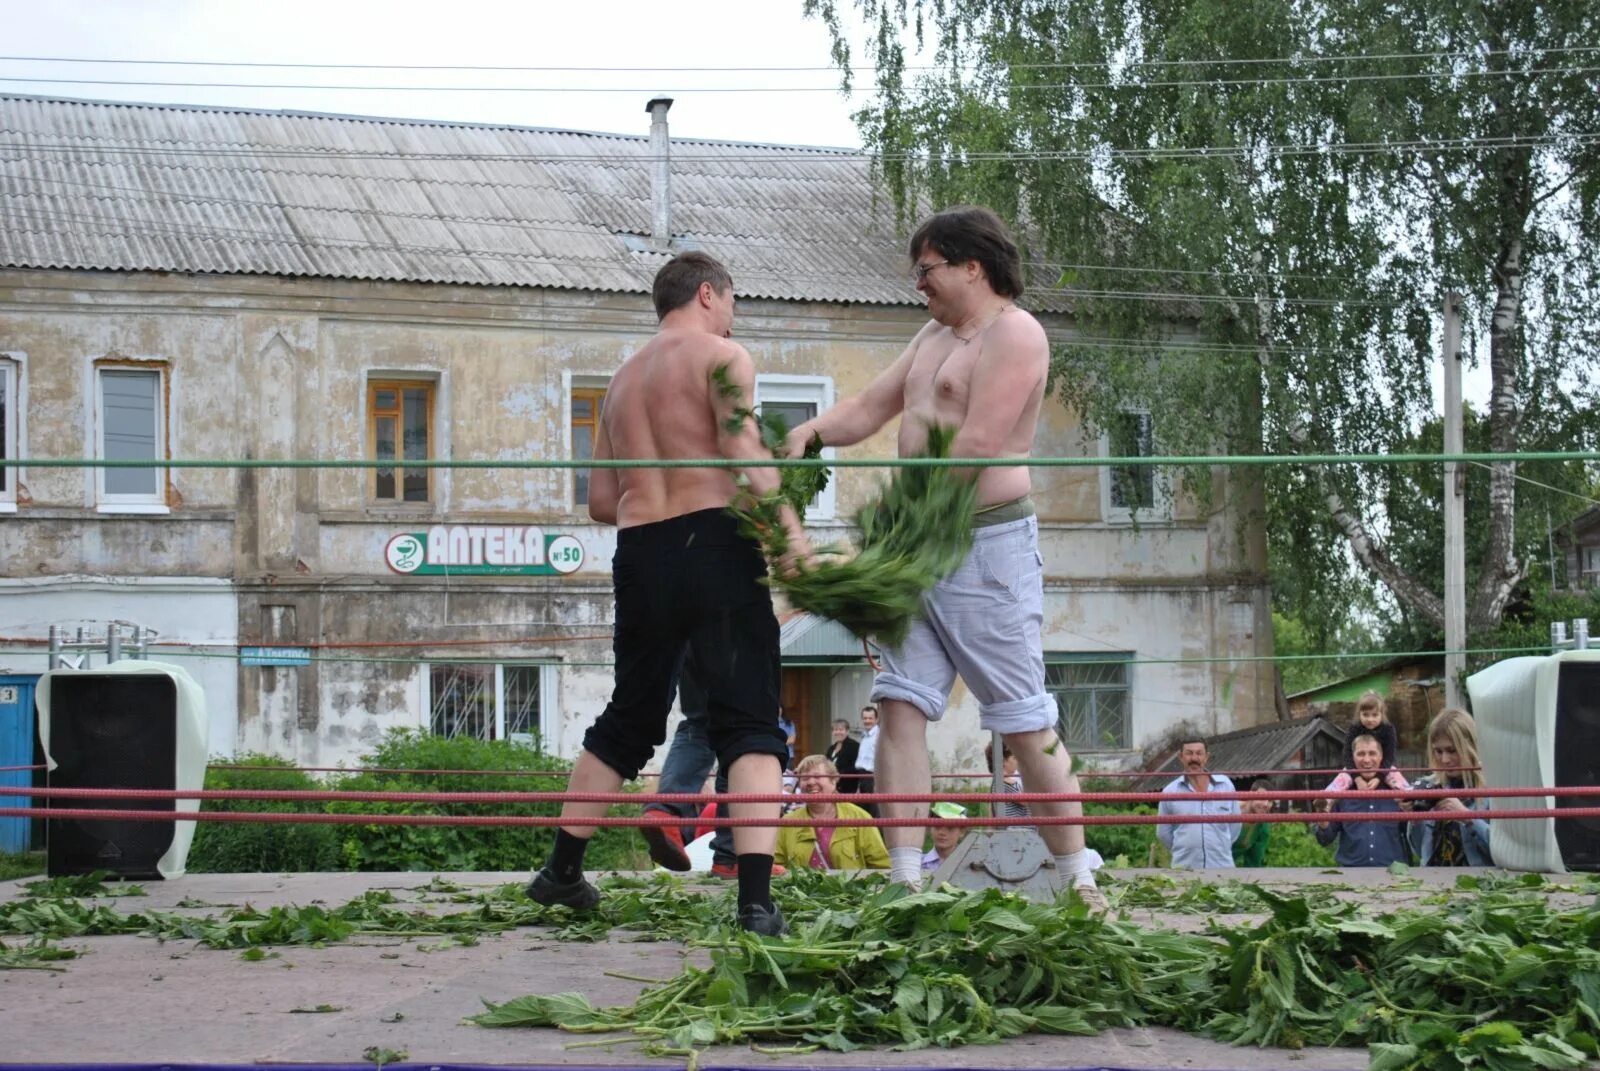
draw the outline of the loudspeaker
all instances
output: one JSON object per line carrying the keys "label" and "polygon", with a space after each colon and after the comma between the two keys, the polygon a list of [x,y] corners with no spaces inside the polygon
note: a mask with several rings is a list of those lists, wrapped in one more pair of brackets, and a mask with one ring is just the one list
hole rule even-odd
{"label": "loudspeaker", "polygon": [[[1600,663],[1567,661],[1560,665],[1556,691],[1554,745],[1555,781],[1560,786],[1600,786]],[[1569,869],[1600,870],[1600,818],[1559,818],[1554,821],[1556,839],[1562,859]],[[1600,798],[1557,798],[1556,809],[1600,807]]]}
{"label": "loudspeaker", "polygon": [[[49,751],[56,764],[48,778],[49,787],[163,789],[177,788],[178,698],[176,683],[170,676],[150,673],[52,673]],[[157,863],[173,844],[176,826],[173,821],[50,819],[47,834],[47,866],[50,876],[80,874],[101,870],[126,879],[160,878]],[[174,800],[51,798],[50,808],[175,811]]]}

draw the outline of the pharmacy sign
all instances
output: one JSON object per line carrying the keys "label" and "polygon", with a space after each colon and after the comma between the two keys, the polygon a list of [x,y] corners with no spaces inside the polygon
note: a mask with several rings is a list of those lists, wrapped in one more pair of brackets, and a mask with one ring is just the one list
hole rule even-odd
{"label": "pharmacy sign", "polygon": [[573,535],[547,533],[537,526],[440,525],[423,532],[397,533],[385,546],[385,561],[391,570],[402,575],[500,575],[541,576],[571,574],[581,568],[585,559],[584,547]]}

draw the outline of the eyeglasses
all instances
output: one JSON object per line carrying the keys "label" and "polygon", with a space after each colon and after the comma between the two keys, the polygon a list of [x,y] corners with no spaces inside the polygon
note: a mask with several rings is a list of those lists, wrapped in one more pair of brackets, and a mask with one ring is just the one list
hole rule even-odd
{"label": "eyeglasses", "polygon": [[919,284],[924,281],[928,274],[937,267],[947,265],[951,263],[948,259],[928,264],[918,264],[913,267],[911,274],[913,284]]}

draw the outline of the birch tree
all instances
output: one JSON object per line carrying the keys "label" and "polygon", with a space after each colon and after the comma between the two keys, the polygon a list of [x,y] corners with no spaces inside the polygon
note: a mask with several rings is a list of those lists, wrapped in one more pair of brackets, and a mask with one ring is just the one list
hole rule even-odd
{"label": "birch tree", "polygon": [[[1467,339],[1489,366],[1486,436],[1494,451],[1592,446],[1600,261],[1588,251],[1600,230],[1600,14],[1588,0],[1506,0],[1472,5],[1436,0],[862,0],[806,0],[806,12],[828,23],[845,86],[871,91],[857,119],[883,189],[907,220],[923,205],[975,201],[996,207],[1030,236],[1035,281],[1067,290],[1083,337],[1055,354],[1059,395],[1099,428],[1130,403],[1153,412],[1163,452],[1380,453],[1401,449],[1437,411],[1431,377],[1439,356],[1439,303],[1447,286],[1466,295]],[[1350,559],[1420,621],[1442,626],[1441,577],[1411,571],[1392,552],[1391,502],[1415,488],[1417,475],[1395,466],[1274,467],[1265,476],[1275,585],[1297,591],[1302,611],[1329,611],[1351,594]],[[1529,567],[1517,535],[1518,467],[1505,461],[1468,475],[1490,485],[1469,571],[1469,628],[1493,628]],[[1584,484],[1574,466],[1543,466],[1541,483]],[[868,26],[860,41],[849,38],[850,14]]]}

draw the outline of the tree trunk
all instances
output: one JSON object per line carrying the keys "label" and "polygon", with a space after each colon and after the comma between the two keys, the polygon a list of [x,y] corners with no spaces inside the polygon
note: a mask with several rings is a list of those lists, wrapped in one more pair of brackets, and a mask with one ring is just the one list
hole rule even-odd
{"label": "tree trunk", "polygon": [[[1497,453],[1510,453],[1518,450],[1520,417],[1516,397],[1520,360],[1518,331],[1521,297],[1521,235],[1507,242],[1494,272],[1497,294],[1490,325],[1491,390],[1489,407],[1490,449]],[[1516,465],[1512,462],[1495,462],[1490,465],[1489,508],[1489,538],[1469,612],[1469,626],[1476,630],[1496,627],[1513,590],[1525,575],[1526,567],[1516,559],[1514,543]]]}

